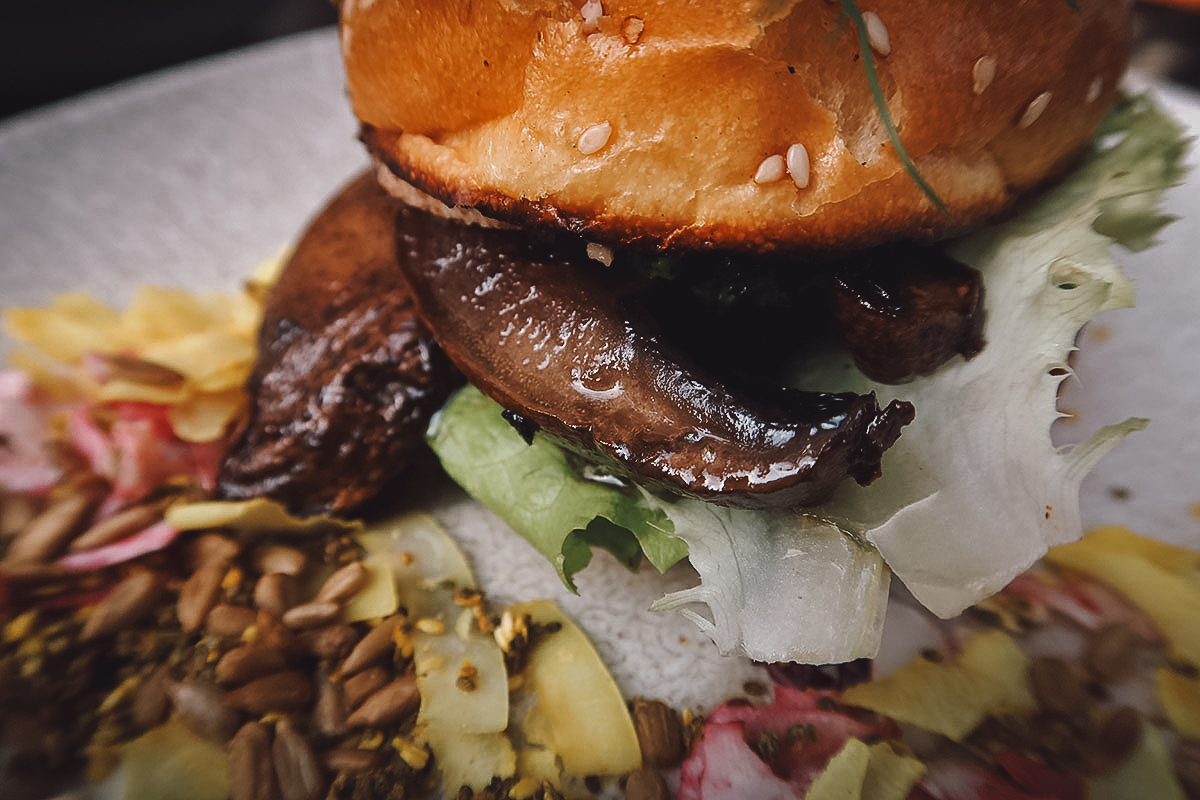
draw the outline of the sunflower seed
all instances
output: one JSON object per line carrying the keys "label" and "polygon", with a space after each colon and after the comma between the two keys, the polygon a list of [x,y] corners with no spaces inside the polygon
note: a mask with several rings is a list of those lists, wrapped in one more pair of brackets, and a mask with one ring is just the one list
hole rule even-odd
{"label": "sunflower seed", "polygon": [[247,607],[228,604],[217,604],[207,614],[204,627],[207,635],[219,637],[241,637],[247,629],[254,625],[257,617],[256,611]]}
{"label": "sunflower seed", "polygon": [[277,788],[273,766],[271,741],[268,729],[258,721],[251,721],[241,727],[230,743],[227,758],[227,765],[229,780],[230,800],[277,800]]}
{"label": "sunflower seed", "polygon": [[625,800],[668,800],[670,796],[669,790],[662,775],[657,770],[646,768],[638,768],[629,774],[625,788]]}
{"label": "sunflower seed", "polygon": [[155,669],[147,679],[143,681],[134,694],[130,709],[130,717],[135,729],[143,731],[148,731],[165,721],[171,706],[171,702],[167,692],[169,677],[168,670],[164,664]]}
{"label": "sunflower seed", "polygon": [[161,587],[155,575],[148,571],[140,571],[129,576],[116,586],[90,613],[80,634],[80,641],[88,641],[115,633],[135,623],[153,611],[161,594]]}
{"label": "sunflower seed", "polygon": [[391,658],[395,650],[395,635],[403,621],[402,617],[394,616],[385,619],[372,628],[355,647],[343,662],[340,672],[344,675],[351,675],[383,660]]}
{"label": "sunflower seed", "polygon": [[330,750],[322,754],[321,760],[326,769],[335,773],[358,773],[370,771],[382,766],[383,759],[378,751],[342,747]]}
{"label": "sunflower seed", "polygon": [[253,554],[253,564],[258,571],[263,574],[281,573],[296,576],[300,575],[306,568],[308,559],[302,552],[294,548],[281,545],[266,545],[255,550]]}
{"label": "sunflower seed", "polygon": [[398,722],[416,711],[420,702],[420,698],[415,677],[411,675],[406,675],[395,680],[366,699],[360,707],[353,712],[347,720],[347,725],[352,728],[365,727],[379,727]]}
{"label": "sunflower seed", "polygon": [[200,736],[222,742],[228,741],[238,730],[242,718],[237,710],[222,703],[222,694],[217,687],[189,679],[178,682],[167,682],[166,691],[176,711],[187,727]]}
{"label": "sunflower seed", "polygon": [[315,601],[293,607],[283,614],[281,618],[285,626],[294,630],[301,630],[323,626],[333,622],[340,613],[340,606],[336,603]]}
{"label": "sunflower seed", "polygon": [[1029,675],[1034,695],[1040,707],[1048,713],[1065,719],[1070,718],[1086,710],[1089,700],[1086,687],[1071,663],[1061,657],[1043,656],[1033,660],[1030,666]]}
{"label": "sunflower seed", "polygon": [[677,767],[682,762],[686,754],[683,738],[683,726],[678,712],[662,701],[637,698],[631,703],[631,713],[643,758],[648,766],[663,768]]}
{"label": "sunflower seed", "polygon": [[332,682],[324,669],[319,669],[317,677],[317,699],[313,713],[313,722],[317,731],[328,737],[336,737],[344,735],[348,730],[346,723],[350,710],[342,684]]}
{"label": "sunflower seed", "polygon": [[356,645],[359,638],[358,633],[353,627],[343,624],[335,624],[303,631],[297,635],[297,640],[301,648],[316,658],[328,661],[336,661],[345,657]]}
{"label": "sunflower seed", "polygon": [[75,552],[92,549],[116,542],[148,527],[161,519],[161,511],[157,506],[147,505],[140,505],[127,508],[91,526],[70,543],[69,550]]}
{"label": "sunflower seed", "polygon": [[312,749],[306,739],[299,734],[286,717],[278,721],[275,727],[275,737],[271,750],[275,773],[283,800],[317,800],[324,794],[325,782],[321,768]]}
{"label": "sunflower seed", "polygon": [[218,683],[224,685],[232,685],[244,683],[285,669],[288,665],[288,660],[284,653],[278,650],[256,645],[243,645],[227,652],[218,662],[215,669],[215,678]]}
{"label": "sunflower seed", "polygon": [[296,580],[294,576],[283,573],[263,574],[256,583],[253,596],[256,607],[270,609],[281,615],[297,604],[299,594]]}
{"label": "sunflower seed", "polygon": [[1083,655],[1083,661],[1088,670],[1100,681],[1107,684],[1115,683],[1133,676],[1135,672],[1141,643],[1141,639],[1130,624],[1125,622],[1116,622],[1105,626],[1094,633],[1087,639]]}
{"label": "sunflower seed", "polygon": [[201,628],[209,612],[216,604],[226,569],[226,565],[218,561],[213,561],[203,565],[188,578],[180,589],[176,611],[181,626],[186,633],[195,633]]}
{"label": "sunflower seed", "polygon": [[211,564],[220,564],[222,568],[227,568],[239,552],[240,548],[236,541],[217,533],[209,532],[196,537],[190,544],[189,555],[194,571]]}
{"label": "sunflower seed", "polygon": [[19,533],[33,521],[42,509],[42,504],[30,494],[0,491],[0,538],[9,538]]}
{"label": "sunflower seed", "polygon": [[50,562],[64,551],[75,536],[84,528],[99,499],[89,493],[80,492],[71,494],[53,502],[36,517],[13,540],[5,560],[7,564],[33,564]]}
{"label": "sunflower seed", "polygon": [[315,598],[315,602],[322,602],[343,603],[359,592],[366,584],[369,578],[369,574],[366,568],[361,562],[356,561],[345,565],[329,576]]}
{"label": "sunflower seed", "polygon": [[257,612],[253,642],[259,646],[279,650],[288,655],[299,653],[300,649],[294,633],[283,625],[280,615],[267,609],[259,609]]}
{"label": "sunflower seed", "polygon": [[368,698],[388,684],[390,679],[388,670],[380,666],[375,666],[367,669],[347,679],[343,683],[346,699],[351,708],[357,708]]}
{"label": "sunflower seed", "polygon": [[228,707],[239,709],[256,714],[264,714],[270,712],[285,712],[304,707],[311,701],[313,694],[313,682],[307,674],[294,670],[287,670],[268,675],[254,680],[236,689],[221,695],[221,703]]}
{"label": "sunflower seed", "polygon": [[1132,707],[1123,706],[1110,713],[1100,725],[1094,739],[1093,746],[1087,753],[1087,765],[1092,774],[1107,774],[1115,770],[1121,765],[1137,750],[1142,738],[1142,718],[1140,713]]}

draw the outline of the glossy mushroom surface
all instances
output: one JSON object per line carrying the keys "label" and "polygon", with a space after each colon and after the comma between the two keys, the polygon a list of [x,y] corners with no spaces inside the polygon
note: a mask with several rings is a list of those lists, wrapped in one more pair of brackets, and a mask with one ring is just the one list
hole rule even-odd
{"label": "glossy mushroom surface", "polygon": [[267,300],[259,341],[259,358],[248,385],[250,406],[217,476],[219,493],[228,500],[264,496],[278,500],[295,513],[346,512],[369,500],[398,475],[424,447],[423,438],[429,419],[462,380],[419,317],[394,257],[394,217],[399,204],[379,187],[372,173],[364,173],[339,193],[309,224]]}
{"label": "glossy mushroom surface", "polygon": [[585,451],[604,454],[611,465],[646,484],[685,492],[717,503],[748,507],[813,505],[827,498],[846,477],[867,484],[879,474],[880,459],[914,415],[911,404],[895,400],[881,411],[874,396],[781,390],[769,399],[748,398],[696,370],[637,315],[628,290],[637,279],[590,259],[581,241],[521,231],[476,227],[406,207],[397,214],[397,260],[412,288],[420,313],[442,346],[468,379],[517,418],[528,433],[533,426]]}

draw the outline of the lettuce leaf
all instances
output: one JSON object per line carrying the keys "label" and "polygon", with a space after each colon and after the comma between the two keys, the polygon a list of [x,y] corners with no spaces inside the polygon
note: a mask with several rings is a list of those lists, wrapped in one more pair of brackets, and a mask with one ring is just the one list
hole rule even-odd
{"label": "lettuce leaf", "polygon": [[[1078,501],[1079,483],[1096,462],[1127,433],[1144,427],[1147,420],[1135,419],[1104,427],[1076,445],[1061,451],[1050,441],[1059,384],[1071,374],[1068,362],[1079,329],[1099,311],[1133,305],[1133,285],[1109,253],[1115,243],[1131,249],[1148,247],[1155,233],[1171,219],[1157,211],[1163,190],[1180,181],[1185,143],[1179,126],[1143,96],[1126,100],[1107,117],[1091,158],[1006,223],[992,226],[947,245],[953,256],[979,270],[984,277],[987,347],[971,361],[954,360],[926,379],[895,387],[875,385],[856,373],[845,388],[877,391],[881,403],[896,396],[913,402],[918,415],[883,460],[883,478],[866,488],[847,483],[818,513],[875,545],[897,577],[933,612],[947,618],[1001,588],[1053,546],[1078,539],[1082,533]],[[851,372],[829,362],[801,376],[808,385],[826,385]]]}
{"label": "lettuce leaf", "polygon": [[530,445],[502,418],[500,407],[469,385],[455,394],[437,415],[427,432],[429,441],[449,476],[473,497],[495,513],[553,563],[566,586],[576,592],[573,576],[590,562],[593,547],[605,548],[630,569],[638,569],[643,555],[661,572],[687,555],[685,544],[672,536],[673,526],[662,510],[649,507],[640,492],[601,476],[588,476],[566,452],[544,437],[536,437]]}
{"label": "lettuce leaf", "polygon": [[1125,435],[1147,424],[1139,418],[1108,426],[1068,450],[1055,449],[1050,437],[1058,386],[1071,372],[1067,362],[1079,328],[1099,311],[1133,304],[1133,288],[1109,253],[1114,244],[1135,250],[1147,247],[1169,219],[1157,210],[1164,190],[1181,179],[1185,143],[1179,126],[1143,96],[1126,100],[1111,112],[1097,136],[1094,153],[1079,169],[1005,222],[948,244],[951,254],[984,274],[988,345],[972,361],[954,360],[931,376],[902,386],[874,385],[839,351],[795,365],[795,385],[831,391],[875,391],[882,404],[895,397],[914,402],[918,415],[883,461],[883,477],[865,489],[848,480],[825,506],[795,512],[731,510],[688,499],[670,500],[584,476],[573,458],[540,436],[530,446],[500,418],[499,409],[471,388],[458,393],[431,427],[430,442],[451,477],[542,551],[573,590],[572,576],[590,559],[590,547],[606,547],[631,566],[636,565],[635,543],[660,570],[687,553],[700,578],[699,586],[661,598],[655,608],[680,610],[713,638],[721,650],[769,661],[838,662],[875,654],[881,632],[891,572],[934,612],[945,617],[998,590],[1054,545],[1080,538],[1078,488],[1085,473]]}

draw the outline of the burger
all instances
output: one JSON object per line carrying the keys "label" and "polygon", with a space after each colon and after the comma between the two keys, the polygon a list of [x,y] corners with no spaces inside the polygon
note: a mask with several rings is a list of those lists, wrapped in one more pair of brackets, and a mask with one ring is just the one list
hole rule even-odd
{"label": "burger", "polygon": [[275,496],[298,513],[348,513],[390,499],[427,443],[448,475],[538,548],[568,585],[600,547],[633,566],[690,560],[700,582],[655,604],[687,614],[724,650],[766,661],[840,662],[872,655],[878,646],[892,574],[931,611],[948,617],[1003,586],[1053,545],[1079,538],[1078,482],[1102,454],[1145,420],[1114,424],[1063,450],[1049,436],[1077,332],[1097,311],[1132,303],[1132,287],[1110,256],[1111,247],[1144,248],[1166,220],[1155,210],[1160,191],[1179,179],[1180,131],[1146,100],[1119,95],[1131,34],[1125,0],[1041,0],[992,4],[842,0],[739,3],[342,0],[339,29],[349,98],[375,168],[348,185],[310,225],[267,303],[250,403],[221,469],[224,497]]}

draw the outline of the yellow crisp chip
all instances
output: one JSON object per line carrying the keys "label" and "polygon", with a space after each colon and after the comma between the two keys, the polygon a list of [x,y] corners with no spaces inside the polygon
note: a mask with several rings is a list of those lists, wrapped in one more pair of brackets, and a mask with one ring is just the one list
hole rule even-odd
{"label": "yellow crisp chip", "polygon": [[282,274],[287,262],[294,250],[293,245],[289,244],[282,247],[275,255],[260,262],[255,269],[247,282],[247,293],[254,297],[259,290],[264,290],[274,285]]}
{"label": "yellow crisp chip", "polygon": [[251,500],[234,502],[214,501],[176,504],[168,508],[164,515],[167,523],[182,530],[198,530],[214,528],[227,528],[246,533],[285,532],[302,532],[333,529],[352,531],[361,530],[362,522],[344,520],[325,515],[302,518],[293,517],[280,503],[264,498],[256,498]]}
{"label": "yellow crisp chip", "polygon": [[95,399],[102,402],[142,402],[164,404],[173,404],[185,402],[191,397],[192,393],[185,384],[166,386],[134,382],[121,379],[114,379],[98,386],[95,392]]}
{"label": "yellow crisp chip", "polygon": [[15,339],[35,348],[54,360],[67,364],[77,363],[86,353],[113,346],[120,341],[120,315],[85,293],[77,292],[57,296],[48,308],[8,308],[3,315],[5,330]]}
{"label": "yellow crisp chip", "polygon": [[185,441],[198,442],[206,442],[213,441],[223,436],[229,424],[240,412],[246,401],[245,393],[239,388],[221,392],[199,393],[182,402],[172,404],[168,410],[168,417],[177,436]]}
{"label": "yellow crisp chip", "polygon": [[[84,397],[99,402],[143,402],[167,406],[175,433],[185,440],[199,442],[218,440],[245,405],[245,385],[256,359],[256,342],[266,284],[279,274],[278,259],[261,268],[255,287],[239,293],[192,293],[178,289],[143,286],[136,291],[127,310],[120,314],[83,292],[60,295],[48,308],[15,308],[4,311],[4,324],[11,335],[34,350],[12,355],[11,360],[32,375],[37,385],[58,398]],[[117,369],[106,376],[104,359],[84,361],[91,354],[142,365],[144,369]]]}
{"label": "yellow crisp chip", "polygon": [[552,600],[536,600],[512,605],[507,612],[516,620],[528,615],[533,623],[559,625],[558,631],[538,644],[531,653],[525,675],[536,695],[549,732],[549,744],[558,754],[567,773],[578,776],[625,774],[641,766],[641,756],[634,726],[619,689],[586,634]]}
{"label": "yellow crisp chip", "polygon": [[146,285],[138,288],[122,320],[122,330],[128,344],[133,345],[146,342],[175,339],[194,333],[202,332],[218,324],[222,312],[218,298],[211,294],[194,294],[181,290]]}
{"label": "yellow crisp chip", "polygon": [[188,334],[173,339],[156,341],[141,348],[140,355],[146,360],[179,372],[198,389],[210,391],[241,386],[254,363],[256,347],[246,338],[219,329]]}
{"label": "yellow crisp chip", "polygon": [[1156,681],[1157,696],[1167,718],[1175,730],[1183,737],[1189,739],[1200,740],[1200,681],[1186,676],[1168,667],[1161,667],[1157,670]]}
{"label": "yellow crisp chip", "polygon": [[1200,552],[1140,535],[1122,526],[1112,525],[1090,530],[1084,539],[1087,547],[1118,555],[1135,556],[1169,573],[1185,579],[1194,584],[1200,589]]}
{"label": "yellow crisp chip", "polygon": [[1036,705],[1028,679],[1028,659],[1008,635],[998,630],[977,635],[969,641],[957,663],[935,663],[922,658],[911,662],[885,678],[852,687],[845,692],[843,699],[848,704],[872,710],[956,740],[962,740],[989,715],[1009,711],[1032,710]]}
{"label": "yellow crisp chip", "polygon": [[1051,549],[1046,557],[1051,563],[1079,571],[1114,589],[1143,611],[1166,637],[1173,655],[1200,667],[1200,587],[1192,582],[1190,573],[1179,574],[1164,568],[1157,556],[1152,561],[1145,556],[1146,548],[1128,542],[1122,547],[1111,546],[1111,532],[1103,537],[1086,536],[1079,541]]}

